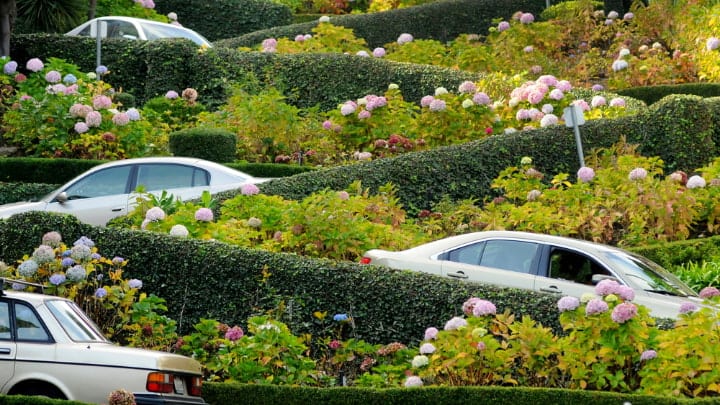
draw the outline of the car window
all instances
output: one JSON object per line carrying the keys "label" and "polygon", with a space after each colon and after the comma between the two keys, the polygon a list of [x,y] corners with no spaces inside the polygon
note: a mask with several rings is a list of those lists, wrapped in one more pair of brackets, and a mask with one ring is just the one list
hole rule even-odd
{"label": "car window", "polygon": [[12,339],[10,326],[9,305],[7,302],[0,302],[0,340],[7,340]]}
{"label": "car window", "polygon": [[126,165],[104,169],[93,173],[79,180],[70,186],[65,191],[69,199],[74,199],[98,197],[122,194],[128,193],[128,183],[129,177],[132,167],[131,165]]}
{"label": "car window", "polygon": [[49,340],[49,337],[38,317],[31,307],[22,303],[15,303],[15,324],[17,332],[17,336],[18,340],[35,341],[41,341],[45,342]]}
{"label": "car window", "polygon": [[204,170],[188,166],[176,164],[147,164],[138,166],[137,181],[137,185],[143,185],[147,191],[157,191],[175,188],[180,188],[206,186],[209,184],[209,174]]}
{"label": "car window", "polygon": [[104,337],[95,324],[86,316],[82,312],[77,306],[70,302],[62,300],[51,300],[46,303],[48,308],[72,340],[78,342],[92,342],[105,341]]}
{"label": "car window", "polygon": [[134,25],[126,21],[108,21],[107,36],[109,38],[117,38],[136,39],[138,38],[138,34],[137,30]]}
{"label": "car window", "polygon": [[532,269],[532,265],[540,247],[537,243],[511,240],[490,240],[483,243],[485,244],[480,261],[480,265],[523,273],[530,273]]}
{"label": "car window", "polygon": [[143,29],[148,40],[166,38],[186,38],[200,45],[206,42],[206,40],[198,34],[191,31],[186,30],[170,25],[144,24]]}
{"label": "car window", "polygon": [[579,253],[563,249],[556,248],[551,251],[549,263],[549,269],[548,273],[550,278],[566,280],[589,285],[593,285],[592,276],[596,274],[601,274],[611,276],[611,273],[595,261],[588,257]]}

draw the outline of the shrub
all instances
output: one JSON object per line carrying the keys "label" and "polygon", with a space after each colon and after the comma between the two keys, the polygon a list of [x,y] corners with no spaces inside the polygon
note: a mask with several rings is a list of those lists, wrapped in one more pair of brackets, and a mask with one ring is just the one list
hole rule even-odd
{"label": "shrub", "polygon": [[237,140],[235,134],[225,130],[208,128],[188,128],[182,130],[173,132],[169,134],[169,151],[176,156],[188,156],[200,158],[221,163],[236,161],[236,146]]}

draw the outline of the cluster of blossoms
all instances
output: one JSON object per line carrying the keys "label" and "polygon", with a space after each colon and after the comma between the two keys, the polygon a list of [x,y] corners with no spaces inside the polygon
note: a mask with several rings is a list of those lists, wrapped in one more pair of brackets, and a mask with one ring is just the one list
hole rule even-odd
{"label": "cluster of blossoms", "polygon": [[606,279],[599,282],[595,288],[595,294],[585,294],[580,298],[569,296],[562,297],[557,303],[558,310],[561,312],[574,311],[579,308],[581,303],[585,303],[585,316],[591,316],[607,312],[610,308],[609,303],[621,302],[614,306],[611,314],[611,318],[614,322],[622,324],[628,321],[636,316],[638,312],[637,306],[631,302],[635,297],[635,292],[631,287],[620,284],[616,281],[611,279]]}
{"label": "cluster of blossoms", "polygon": [[262,48],[261,52],[273,53],[277,51],[277,40],[274,38],[268,38],[263,40],[261,44]]}
{"label": "cluster of blossoms", "polygon": [[708,51],[712,51],[717,50],[720,46],[720,39],[716,37],[711,37],[707,39],[706,44],[706,48]]}
{"label": "cluster of blossoms", "polygon": [[144,8],[150,9],[154,9],[155,8],[155,4],[153,0],[135,0],[135,3],[139,5]]}
{"label": "cluster of blossoms", "polygon": [[[16,270],[16,276],[30,282],[39,283],[55,288],[66,285],[77,285],[81,288],[89,288],[97,286],[92,292],[95,298],[101,299],[106,297],[112,288],[102,285],[104,281],[113,282],[112,277],[106,277],[102,271],[105,266],[112,271],[116,271],[126,265],[127,261],[119,256],[108,259],[100,255],[92,240],[84,236],[76,240],[72,246],[67,246],[63,243],[60,233],[52,231],[43,235],[41,243],[33,252],[33,253],[19,264]],[[142,281],[137,279],[129,279],[126,286],[131,289],[142,289]],[[13,283],[12,288],[16,290],[25,290],[27,286],[20,283]]]}
{"label": "cluster of blossoms", "polygon": [[397,39],[397,45],[401,45],[412,42],[414,38],[411,34],[407,33],[401,33]]}

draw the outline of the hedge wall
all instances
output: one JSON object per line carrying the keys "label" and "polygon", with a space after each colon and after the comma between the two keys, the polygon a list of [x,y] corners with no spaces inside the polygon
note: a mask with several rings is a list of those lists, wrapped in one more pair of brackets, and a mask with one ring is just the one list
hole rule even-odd
{"label": "hedge wall", "polygon": [[[517,11],[529,12],[539,15],[546,5],[545,0],[504,0],[500,6],[496,0],[440,0],[418,6],[392,10],[377,13],[331,16],[330,20],[332,24],[352,29],[357,37],[365,39],[370,49],[396,41],[400,34],[409,33],[418,39],[433,39],[443,42],[451,41],[461,34],[475,33],[485,35],[495,18],[509,18]],[[294,24],[257,31],[237,37],[216,41],[215,46],[233,48],[254,46],[261,43],[264,39],[282,37],[293,38],[297,35],[311,33],[313,27],[317,26],[318,21]]]}
{"label": "hedge wall", "polygon": [[290,24],[292,20],[292,12],[289,7],[272,1],[258,0],[165,0],[157,1],[155,9],[158,13],[167,15],[170,11],[176,13],[179,21],[184,27],[192,29],[200,33],[212,42],[221,39],[230,38],[263,29]]}

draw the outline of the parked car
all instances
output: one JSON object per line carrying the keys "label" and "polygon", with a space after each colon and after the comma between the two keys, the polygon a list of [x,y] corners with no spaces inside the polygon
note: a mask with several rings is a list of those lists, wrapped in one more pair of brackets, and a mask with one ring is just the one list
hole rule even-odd
{"label": "parked car", "polygon": [[698,304],[702,301],[693,290],[660,266],[646,258],[618,248],[571,238],[532,233],[508,231],[487,231],[454,236],[432,242],[399,252],[392,252],[378,249],[367,251],[361,259],[361,263],[386,266],[396,269],[407,269],[457,279],[556,294],[560,296],[581,296],[585,293],[594,293],[594,286],[601,280],[612,279],[635,290],[635,302],[648,307],[653,316],[664,318],[676,318],[681,304],[687,300]]}
{"label": "parked car", "polygon": [[105,225],[112,218],[128,214],[133,209],[139,195],[135,190],[142,185],[148,193],[158,194],[164,190],[183,201],[199,198],[206,189],[212,194],[219,192],[238,188],[247,183],[259,183],[269,179],[258,178],[220,164],[196,158],[178,157],[151,157],[120,160],[96,166],[71,180],[64,185],[35,202],[19,202],[0,205],[0,218],[6,218],[18,213],[32,211],[49,211],[75,215],[80,221],[95,225]]}
{"label": "parked car", "polygon": [[201,394],[202,376],[200,363],[188,357],[164,352],[118,346],[108,341],[97,327],[73,301],[60,297],[34,293],[8,290],[0,289],[0,361],[3,365],[0,369],[0,394],[11,395],[34,395],[93,403],[107,403],[109,394],[115,390],[122,389],[133,393],[137,404],[204,404]]}
{"label": "parked car", "polygon": [[185,38],[190,40],[201,46],[208,47],[212,47],[212,44],[200,34],[190,29],[175,25],[152,20],[121,16],[107,16],[93,19],[84,23],[65,34],[69,36],[81,36],[97,38],[98,27],[102,39],[111,38],[119,38],[143,40],[151,40],[165,38]]}

